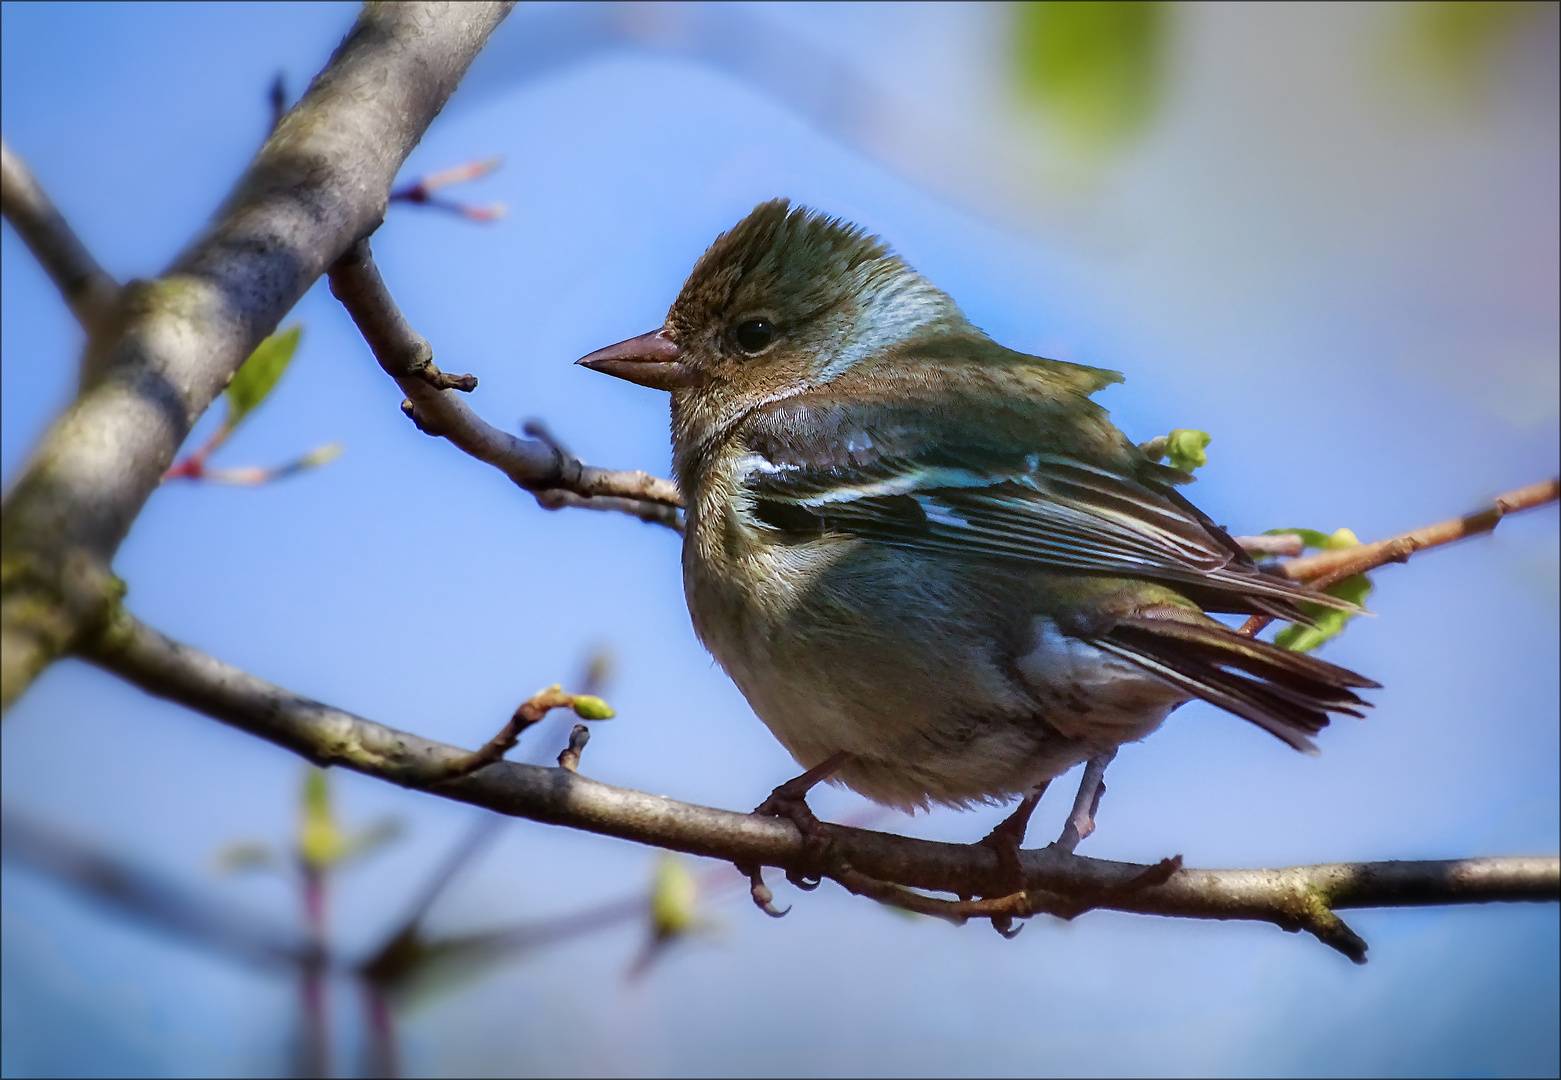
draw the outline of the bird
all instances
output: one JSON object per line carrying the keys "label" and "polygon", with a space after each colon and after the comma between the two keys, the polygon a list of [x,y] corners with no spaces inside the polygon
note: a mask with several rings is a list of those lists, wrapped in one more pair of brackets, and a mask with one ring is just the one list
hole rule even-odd
{"label": "bird", "polygon": [[687,503],[681,570],[694,631],[803,772],[758,808],[809,825],[806,791],[825,778],[898,810],[1021,802],[988,839],[1016,852],[1034,805],[1051,780],[1082,763],[1085,775],[1059,845],[1071,852],[1093,828],[1106,766],[1122,744],[1146,738],[1182,703],[1201,698],[1309,753],[1332,712],[1357,716],[1368,704],[1353,691],[1379,684],[1334,664],[1239,634],[1209,613],[1305,620],[1301,602],[1350,609],[1352,605],[1265,570],[1177,489],[1193,477],[1152,459],[1115,426],[1092,395],[1123,377],[1115,372],[1011,351],[974,327],[951,298],[865,229],[780,198],[762,203],[703,252],[658,329],[589,354],[577,364],[670,394],[674,475]]}

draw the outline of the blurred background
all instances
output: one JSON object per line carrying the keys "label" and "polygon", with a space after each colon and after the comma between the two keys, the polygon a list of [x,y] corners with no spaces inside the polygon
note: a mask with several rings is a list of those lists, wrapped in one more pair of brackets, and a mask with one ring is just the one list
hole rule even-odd
{"label": "blurred background", "polygon": [[[523,5],[508,19],[407,165],[405,180],[497,156],[501,169],[438,193],[478,212],[396,204],[374,245],[392,291],[445,370],[479,375],[473,407],[510,430],[535,416],[590,464],[669,472],[666,402],[659,395],[570,366],[578,355],[656,326],[699,252],[758,202],[781,194],[878,231],[1004,345],[1126,373],[1099,398],[1133,439],[1194,427],[1214,435],[1191,498],[1234,531],[1350,528],[1366,541],[1475,509],[1497,493],[1554,475],[1558,456],[1557,4],[1046,4]],[[765,919],[721,867],[531,822],[509,822],[343,772],[311,777],[295,757],[68,661],[55,666],[11,712],[4,729],[3,1071],[5,1075],[274,1075],[328,1064],[339,1075],[396,1066],[410,1075],[1555,1075],[1558,1061],[1558,909],[1552,904],[1345,913],[1373,947],[1366,967],[1266,925],[1197,923],[1106,913],[1034,921],[1018,939],[893,913],[828,885],[809,895],[774,882],[786,920]],[[303,332],[290,370],[210,464],[271,467],[336,442],[340,458],[271,484],[171,481],[153,497],[116,561],[134,613],[166,633],[293,690],[431,738],[477,747],[540,685],[598,686],[619,717],[596,726],[581,771],[606,782],[744,810],[797,770],[691,635],[672,532],[617,515],[543,510],[496,472],[421,434],[323,283],[289,317]],[[1479,539],[1377,572],[1371,609],[1323,654],[1384,683],[1368,720],[1335,723],[1312,760],[1199,703],[1118,757],[1088,855],[1215,866],[1557,852],[1558,520],[1552,504]],[[158,274],[215,209],[269,129],[273,80],[294,100],[353,22],[354,4],[6,4],[0,10],[3,133],[107,269],[121,279]],[[5,482],[73,391],[80,331],[9,226],[0,238]],[[903,816],[833,788],[813,798],[821,816],[946,840],[979,839],[1004,809]],[[295,963],[310,897],[337,968],[309,984]],[[527,734],[512,758],[552,763],[570,726],[559,720]],[[1056,835],[1072,778],[1038,812],[1031,843]],[[190,438],[199,447],[221,423],[220,405]]]}

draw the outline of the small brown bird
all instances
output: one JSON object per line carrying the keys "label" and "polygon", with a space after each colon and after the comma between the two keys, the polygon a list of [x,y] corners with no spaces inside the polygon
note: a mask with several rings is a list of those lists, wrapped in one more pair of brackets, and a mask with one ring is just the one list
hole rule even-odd
{"label": "small brown bird", "polygon": [[1244,551],[1175,489],[1191,476],[1149,460],[1089,398],[1119,374],[1013,352],[972,326],[951,299],[862,230],[778,200],[762,204],[701,256],[661,328],[582,358],[581,365],[671,393],[674,469],[688,505],[683,560],[686,597],[697,633],[778,739],[809,772],[777,793],[797,795],[825,775],[891,807],[961,806],[1027,795],[1006,834],[1015,844],[1044,785],[1076,764],[1090,762],[1063,845],[1070,848],[1092,828],[1101,774],[1120,744],[1147,737],[1179,703],[1202,697],[1307,752],[1332,711],[1354,715],[1366,704],[1349,689],[1378,684],[1325,661],[1242,636],[1203,613],[1256,613],[1301,620],[1297,601],[1352,607],[1258,568]]}

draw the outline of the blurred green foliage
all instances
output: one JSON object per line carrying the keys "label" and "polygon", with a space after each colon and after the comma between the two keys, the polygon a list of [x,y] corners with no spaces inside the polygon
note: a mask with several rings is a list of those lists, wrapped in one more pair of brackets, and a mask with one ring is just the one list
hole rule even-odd
{"label": "blurred green foliage", "polygon": [[400,823],[390,818],[379,819],[360,830],[348,831],[341,828],[334,817],[327,772],[311,766],[305,776],[297,854],[302,864],[317,870],[327,869],[361,857],[377,850],[401,835]]}
{"label": "blurred green foliage", "polygon": [[1495,52],[1502,42],[1518,33],[1540,28],[1544,20],[1555,12],[1558,5],[1551,0],[1424,0],[1409,6],[1408,39],[1415,57],[1426,69],[1463,89],[1474,89],[1485,79]]}
{"label": "blurred green foliage", "polygon": [[655,939],[663,941],[680,936],[694,927],[697,921],[697,882],[684,861],[671,854],[663,854],[657,861],[650,897],[649,910],[652,933]]}
{"label": "blurred green foliage", "polygon": [[1065,135],[1086,148],[1103,148],[1124,141],[1144,129],[1152,117],[1159,94],[1165,56],[1170,4],[1162,2],[1118,2],[1114,0],[1041,0],[1015,5],[1014,49],[1015,71],[1021,96],[1040,107]]}

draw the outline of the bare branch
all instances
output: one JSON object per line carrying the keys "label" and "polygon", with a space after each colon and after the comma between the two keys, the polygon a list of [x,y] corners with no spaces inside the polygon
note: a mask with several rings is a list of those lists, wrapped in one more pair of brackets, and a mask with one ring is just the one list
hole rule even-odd
{"label": "bare branch", "polygon": [[566,450],[538,424],[527,424],[527,438],[515,437],[488,424],[446,387],[445,377],[433,364],[433,351],[428,342],[411,327],[390,294],[365,239],[353,247],[329,270],[332,293],[347,309],[383,369],[396,380],[408,400],[403,407],[423,432],[445,438],[469,455],[498,468],[517,485],[535,494],[540,504],[552,510],[568,505],[621,511],[658,524],[679,528],[676,510],[683,501],[674,483],[639,471],[612,471],[587,466]]}
{"label": "bare branch", "polygon": [[104,326],[119,294],[119,285],[96,261],[42,189],[26,164],[0,139],[0,210],[56,285],[81,326],[90,336]]}
{"label": "bare branch", "polygon": [[[1499,495],[1487,509],[1414,530],[1374,543],[1322,552],[1283,563],[1279,567],[1288,578],[1309,583],[1320,589],[1392,562],[1407,562],[1411,555],[1423,550],[1492,531],[1505,515],[1555,502],[1561,497],[1561,478],[1554,478]],[[1254,635],[1274,621],[1266,616],[1253,616],[1239,629],[1242,634]]]}
{"label": "bare branch", "polygon": [[61,831],[7,810],[0,822],[5,858],[75,887],[92,898],[162,932],[250,964],[294,970],[311,960],[311,949],[296,933],[271,925],[267,919],[197,893]]}
{"label": "bare branch", "polygon": [[395,175],[510,4],[369,4],[328,65],[266,142],[209,228],[157,280],[131,283],[123,291],[116,334],[102,345],[101,377],[91,380],[43,439],[5,500],[0,535],[4,573],[0,586],[0,704],[8,707],[42,670],[105,611],[116,594],[108,563],[191,428],[253,350],[328,266],[381,222]]}
{"label": "bare branch", "polygon": [[1415,552],[1492,531],[1506,514],[1540,506],[1561,498],[1561,479],[1551,479],[1500,495],[1484,510],[1411,531],[1388,539],[1354,547],[1322,552],[1284,564],[1285,575],[1292,579],[1329,584],[1392,562],[1406,562]]}
{"label": "bare branch", "polygon": [[1024,850],[1019,859],[1025,892],[1011,895],[1009,873],[990,846],[946,844],[829,824],[822,866],[817,844],[788,821],[715,809],[605,785],[562,768],[546,768],[500,761],[451,781],[451,769],[470,756],[463,750],[386,727],[290,692],[165,637],[119,609],[80,649],[85,658],[151,693],[180,703],[298,753],[318,765],[334,765],[502,813],[728,861],[741,867],[775,866],[802,877],[822,874],[873,898],[918,910],[933,908],[933,899],[895,890],[925,890],[997,898],[972,906],[939,909],[946,918],[1007,918],[1045,912],[1069,919],[1094,908],[1193,918],[1256,920],[1310,933],[1359,962],[1366,946],[1336,917],[1335,908],[1555,900],[1561,897],[1561,858],[1509,857],[1424,862],[1346,863],[1276,869],[1234,870],[1184,869],[1174,861],[1148,866],[1083,858],[1055,849]]}

